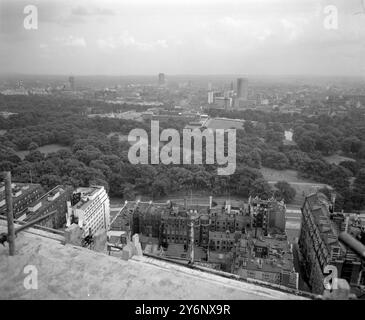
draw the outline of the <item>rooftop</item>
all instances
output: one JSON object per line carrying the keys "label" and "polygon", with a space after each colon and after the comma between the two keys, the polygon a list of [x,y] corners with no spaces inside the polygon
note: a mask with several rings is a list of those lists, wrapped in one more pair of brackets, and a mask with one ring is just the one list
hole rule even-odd
{"label": "rooftop", "polygon": [[49,191],[40,198],[33,202],[30,206],[35,206],[40,203],[42,204],[40,206],[36,211],[32,212],[28,210],[26,213],[26,217],[23,221],[30,221],[36,218],[41,215],[43,215],[43,213],[52,203],[52,201],[49,201],[48,197],[52,197],[53,196],[57,193],[59,192],[59,195],[61,195],[65,192],[70,190],[70,187],[64,186],[59,186],[61,185],[57,186],[53,189]]}
{"label": "rooftop", "polygon": [[103,187],[101,186],[92,186],[88,187],[80,187],[73,193],[81,193],[81,197],[80,201],[75,204],[74,207],[77,209],[86,210],[86,209],[90,204],[92,202],[93,198]]}
{"label": "rooftop", "polygon": [[330,214],[328,208],[328,200],[323,194],[319,193],[315,193],[306,197],[306,201],[307,201],[310,207],[315,223],[319,229],[321,236],[329,250],[330,250],[331,245],[335,245],[343,248],[345,247],[338,241],[338,232],[330,219]]}
{"label": "rooftop", "polygon": [[[40,188],[41,186],[40,184],[22,183],[17,182],[13,182],[12,184],[12,188],[13,198],[16,191],[23,191],[21,196],[17,197],[17,199],[19,199],[23,197],[26,192],[27,194],[37,188]],[[5,189],[1,191],[0,192],[0,200],[4,199],[5,197]],[[0,182],[0,188],[3,187],[4,187],[4,182]]]}
{"label": "rooftop", "polygon": [[[12,183],[13,201],[21,201],[26,197],[32,192],[37,189],[39,189],[41,193],[44,193],[43,189],[40,184],[21,183],[15,182],[17,183]],[[5,213],[6,205],[5,203],[4,205],[0,206],[0,213],[3,214]],[[0,191],[0,201],[5,199],[5,191]],[[21,194],[16,197],[15,196],[15,192],[17,192],[18,191],[22,191]],[[0,187],[4,186],[0,182]]]}
{"label": "rooftop", "polygon": [[[47,237],[47,233],[38,231],[34,229],[19,233],[16,239],[16,256],[8,257],[8,247],[0,247],[0,287],[0,299],[175,299],[217,299],[223,299],[232,300],[236,299],[265,300],[271,299],[278,300],[305,299],[302,297],[248,283],[226,278],[205,272],[180,266],[150,258],[138,256],[126,261],[101,253],[70,245],[63,245],[60,241]],[[34,265],[38,271],[38,290],[28,290],[24,288],[23,283],[25,275],[23,268],[28,265]],[[6,226],[4,221],[0,221],[0,232],[5,232]]]}

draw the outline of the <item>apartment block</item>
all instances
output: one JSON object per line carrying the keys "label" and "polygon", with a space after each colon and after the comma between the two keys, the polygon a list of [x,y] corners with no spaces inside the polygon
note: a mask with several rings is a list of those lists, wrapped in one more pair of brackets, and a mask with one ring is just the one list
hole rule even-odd
{"label": "apartment block", "polygon": [[108,194],[103,186],[92,186],[88,187],[80,187],[72,194],[72,200],[67,202],[67,215],[66,213],[67,227],[73,223],[77,223],[84,231],[84,236],[92,234],[101,229],[109,230],[110,224],[110,206]]}

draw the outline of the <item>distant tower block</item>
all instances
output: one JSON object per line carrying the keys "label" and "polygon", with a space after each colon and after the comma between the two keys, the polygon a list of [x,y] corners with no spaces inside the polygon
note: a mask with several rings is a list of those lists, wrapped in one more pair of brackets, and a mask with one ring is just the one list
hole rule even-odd
{"label": "distant tower block", "polygon": [[212,91],[212,84],[210,81],[208,84],[208,91]]}
{"label": "distant tower block", "polygon": [[16,84],[17,89],[21,89],[24,88],[23,84],[23,80],[18,80]]}
{"label": "distant tower block", "polygon": [[237,98],[241,100],[247,100],[248,98],[248,79],[246,78],[238,78],[237,81]]}
{"label": "distant tower block", "polygon": [[163,73],[159,73],[158,77],[158,81],[159,85],[164,85],[165,83],[165,74]]}
{"label": "distant tower block", "polygon": [[215,92],[211,91],[209,92],[208,93],[208,104],[210,104],[214,103],[214,93]]}
{"label": "distant tower block", "polygon": [[70,88],[73,92],[75,89],[75,78],[72,76],[70,76],[69,79]]}

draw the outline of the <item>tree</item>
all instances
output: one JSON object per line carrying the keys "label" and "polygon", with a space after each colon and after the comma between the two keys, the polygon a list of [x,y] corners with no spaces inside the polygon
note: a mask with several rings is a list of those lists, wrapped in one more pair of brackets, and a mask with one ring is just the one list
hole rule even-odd
{"label": "tree", "polygon": [[136,195],[136,193],[134,189],[134,185],[129,183],[127,183],[122,186],[122,190],[123,198],[127,200],[134,200]]}
{"label": "tree", "polygon": [[349,160],[347,160],[339,163],[339,165],[347,169],[351,172],[353,176],[356,176],[360,169],[360,166],[358,162]]}
{"label": "tree", "polygon": [[306,133],[301,136],[296,138],[296,141],[300,149],[305,152],[310,152],[314,151],[315,147],[315,141],[310,135]]}
{"label": "tree", "polygon": [[244,124],[244,129],[247,134],[251,134],[254,133],[255,129],[254,130],[254,125],[252,121],[245,121]]}
{"label": "tree", "polygon": [[362,141],[358,138],[354,136],[352,136],[344,139],[342,143],[342,150],[346,153],[358,153],[362,147],[363,145]]}
{"label": "tree", "polygon": [[266,180],[262,178],[258,178],[260,179],[256,179],[252,184],[250,190],[250,195],[254,197],[257,196],[263,199],[268,199],[272,194],[272,190],[270,186]]}
{"label": "tree", "polygon": [[26,161],[33,162],[38,162],[44,160],[44,154],[37,150],[33,150],[27,155],[26,155],[24,160]]}
{"label": "tree", "polygon": [[285,153],[289,161],[291,167],[296,169],[300,167],[305,161],[310,161],[310,159],[306,153],[300,150],[290,150],[286,152]]}
{"label": "tree", "polygon": [[76,151],[75,155],[78,160],[84,162],[87,166],[92,160],[96,160],[100,158],[101,157],[101,153],[100,150],[91,145],[87,145],[86,147],[81,150]]}
{"label": "tree", "polygon": [[12,171],[12,170],[15,166],[15,164],[9,161],[0,161],[0,172],[3,171]]}
{"label": "tree", "polygon": [[355,190],[360,193],[365,195],[365,169],[361,169],[356,177],[356,178],[354,182],[354,190]]}
{"label": "tree", "polygon": [[37,149],[39,147],[37,143],[33,142],[31,142],[28,148],[29,151],[33,151]]}
{"label": "tree", "polygon": [[283,153],[271,150],[269,150],[262,153],[262,164],[267,167],[276,169],[281,170],[285,169],[289,167],[289,162],[285,154]]}
{"label": "tree", "polygon": [[275,197],[279,199],[284,199],[285,203],[291,203],[294,199],[296,195],[296,191],[288,182],[284,181],[280,181],[275,184],[276,191],[275,189]]}
{"label": "tree", "polygon": [[283,144],[284,135],[283,132],[275,131],[271,129],[267,131],[265,137],[266,142],[272,145],[274,145],[279,146]]}
{"label": "tree", "polygon": [[58,176],[53,174],[46,174],[40,177],[40,183],[44,186],[49,190],[53,188],[62,183],[62,181],[61,177]]}
{"label": "tree", "polygon": [[332,154],[338,149],[337,140],[332,134],[327,134],[323,135],[320,135],[317,139],[315,143],[315,148],[323,153],[323,154],[328,155]]}

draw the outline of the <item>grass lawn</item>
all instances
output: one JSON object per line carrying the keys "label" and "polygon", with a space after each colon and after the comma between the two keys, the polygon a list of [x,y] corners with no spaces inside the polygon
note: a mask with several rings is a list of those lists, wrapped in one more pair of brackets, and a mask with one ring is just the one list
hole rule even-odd
{"label": "grass lawn", "polygon": [[296,170],[277,170],[263,167],[260,170],[264,177],[269,183],[273,187],[277,181],[285,181],[289,183],[296,191],[296,196],[291,205],[297,206],[301,206],[303,204],[305,196],[312,193],[321,188],[325,186],[325,184],[319,183],[306,179],[298,178]]}
{"label": "grass lawn", "polygon": [[[53,152],[57,152],[59,150],[63,149],[70,150],[70,148],[65,146],[62,146],[58,144],[50,144],[48,145],[47,145],[37,148],[37,150],[44,154],[48,154]],[[23,150],[21,151],[17,151],[16,154],[23,160],[28,153],[29,155],[29,151],[27,150]]]}
{"label": "grass lawn", "polygon": [[271,181],[287,181],[288,183],[292,182],[303,183],[309,183],[313,181],[299,178],[297,176],[297,171],[295,170],[278,170],[265,167],[262,167],[260,170],[266,180],[270,182]]}

